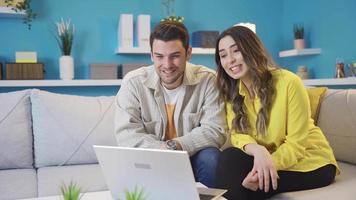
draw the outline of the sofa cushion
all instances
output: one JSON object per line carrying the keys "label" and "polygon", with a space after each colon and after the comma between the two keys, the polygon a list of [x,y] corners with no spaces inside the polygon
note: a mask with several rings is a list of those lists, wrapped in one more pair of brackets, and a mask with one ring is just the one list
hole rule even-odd
{"label": "sofa cushion", "polygon": [[335,182],[328,186],[322,188],[293,192],[289,192],[280,194],[273,197],[270,199],[277,200],[333,200],[337,199],[348,200],[354,200],[356,196],[356,191],[354,187],[356,184],[356,167],[355,165],[339,162],[339,166],[341,170],[341,174],[335,178]]}
{"label": "sofa cushion", "polygon": [[90,97],[60,94],[52,93],[35,89],[32,91],[31,95],[33,122],[34,145],[35,157],[35,163],[36,167],[59,165],[83,164],[98,163],[92,145],[117,145],[114,133],[114,107],[113,105],[114,97]]}
{"label": "sofa cushion", "polygon": [[314,124],[317,124],[317,122],[319,114],[320,106],[324,95],[327,90],[327,88],[325,87],[314,87],[310,88],[307,88],[307,91],[310,102],[311,114],[312,119],[314,120]]}
{"label": "sofa cushion", "polygon": [[100,166],[97,164],[91,164],[89,165],[78,165],[55,167],[46,167],[38,169],[38,197],[45,196],[56,195],[60,194],[60,187],[64,184],[68,185],[71,181],[81,188],[83,192],[88,192],[108,190],[103,176],[101,170]]}
{"label": "sofa cushion", "polygon": [[356,164],[356,158],[355,154],[356,150],[356,107],[356,90],[328,90],[328,91],[323,100],[321,105],[319,118],[318,121],[318,125],[322,130],[329,142],[334,151],[335,156],[337,160],[348,162]]}
{"label": "sofa cushion", "polygon": [[5,93],[0,93],[0,169],[23,168],[33,168],[33,159],[31,115],[30,90],[24,90],[20,91]]}
{"label": "sofa cushion", "polygon": [[37,182],[36,173],[35,169],[13,169],[9,170],[0,170],[0,199],[3,200],[11,199],[30,198],[37,197]]}

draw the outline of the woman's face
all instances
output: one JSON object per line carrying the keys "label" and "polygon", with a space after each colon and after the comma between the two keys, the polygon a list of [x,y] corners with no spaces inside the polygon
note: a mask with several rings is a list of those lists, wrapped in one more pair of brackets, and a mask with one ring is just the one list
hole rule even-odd
{"label": "woman's face", "polygon": [[235,79],[239,79],[244,78],[247,74],[249,70],[249,68],[246,64],[242,55],[242,54],[233,38],[228,35],[224,37],[219,41],[218,49],[219,47],[219,55],[221,64],[225,71],[231,78]]}

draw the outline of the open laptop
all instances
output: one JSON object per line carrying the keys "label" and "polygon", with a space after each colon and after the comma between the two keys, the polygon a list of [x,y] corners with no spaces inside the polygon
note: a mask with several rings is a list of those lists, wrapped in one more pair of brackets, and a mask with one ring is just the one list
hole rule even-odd
{"label": "open laptop", "polygon": [[108,187],[114,199],[125,199],[125,191],[133,191],[142,189],[147,200],[180,200],[185,199],[189,200],[210,199],[219,199],[227,191],[220,189],[214,189],[202,187],[197,187],[197,183],[195,182],[193,173],[188,154],[184,151],[179,151],[135,148],[104,146],[98,146],[94,145],[94,149]]}

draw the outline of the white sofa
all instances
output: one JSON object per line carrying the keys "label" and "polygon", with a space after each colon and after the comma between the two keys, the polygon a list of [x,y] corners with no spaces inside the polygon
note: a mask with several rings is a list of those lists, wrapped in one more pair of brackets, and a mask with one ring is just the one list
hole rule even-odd
{"label": "white sofa", "polygon": [[[33,89],[0,94],[0,200],[27,198],[59,194],[59,187],[64,183],[75,182],[82,187],[84,191],[93,191],[108,190],[106,185],[92,147],[93,144],[106,145],[116,145],[113,122],[114,118],[114,96],[108,97],[89,97],[59,94]],[[294,199],[298,200],[321,199],[335,199],[350,200],[356,197],[356,109],[356,90],[329,90],[322,103],[318,121],[318,125],[322,128],[332,147],[339,162],[342,173],[332,185],[319,189],[279,194],[271,199]]]}
{"label": "white sofa", "polygon": [[89,97],[57,94],[39,90],[33,89],[7,93],[0,93],[0,200],[16,199],[59,194],[61,184],[72,181],[81,186],[84,191],[93,191],[108,190],[92,147],[93,144],[110,145],[116,145],[113,122],[114,118],[114,97]]}

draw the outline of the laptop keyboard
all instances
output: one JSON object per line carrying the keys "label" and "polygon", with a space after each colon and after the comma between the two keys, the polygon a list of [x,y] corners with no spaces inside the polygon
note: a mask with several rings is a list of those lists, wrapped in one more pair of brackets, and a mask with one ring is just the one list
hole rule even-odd
{"label": "laptop keyboard", "polygon": [[199,194],[199,196],[200,200],[210,200],[214,198],[214,196],[213,195]]}

